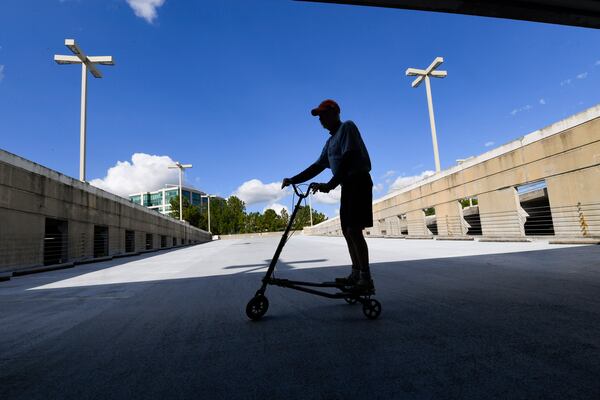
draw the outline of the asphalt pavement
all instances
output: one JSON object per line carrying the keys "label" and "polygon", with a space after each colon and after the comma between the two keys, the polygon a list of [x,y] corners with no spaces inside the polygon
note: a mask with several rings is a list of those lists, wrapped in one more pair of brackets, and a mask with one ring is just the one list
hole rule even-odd
{"label": "asphalt pavement", "polygon": [[[378,299],[383,309],[379,320],[367,320],[360,306],[276,287],[266,289],[271,306],[261,321],[254,322],[247,319],[244,308],[256,290],[279,239],[275,238],[216,241],[191,247],[75,267],[70,269],[19,277],[0,284],[0,399],[493,399],[600,399],[600,246],[560,246],[544,242],[520,243],[453,242],[426,240],[368,239]],[[276,277],[313,281],[328,281],[349,272],[349,258],[342,238],[294,236],[285,247]]]}

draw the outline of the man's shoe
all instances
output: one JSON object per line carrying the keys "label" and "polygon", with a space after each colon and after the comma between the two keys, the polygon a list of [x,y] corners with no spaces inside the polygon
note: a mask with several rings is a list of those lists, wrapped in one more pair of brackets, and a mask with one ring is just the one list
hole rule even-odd
{"label": "man's shoe", "polygon": [[374,291],[374,284],[372,279],[360,278],[354,285],[353,289],[360,292],[370,292]]}
{"label": "man's shoe", "polygon": [[358,274],[352,273],[347,277],[339,278],[335,278],[335,283],[339,285],[348,285],[352,286],[356,284],[359,280],[359,278]]}

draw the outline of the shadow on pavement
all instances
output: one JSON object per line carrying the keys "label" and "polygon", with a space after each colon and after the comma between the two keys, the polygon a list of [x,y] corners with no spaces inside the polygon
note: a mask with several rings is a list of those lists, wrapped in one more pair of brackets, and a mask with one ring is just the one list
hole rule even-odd
{"label": "shadow on pavement", "polygon": [[[365,398],[374,399],[596,399],[600,396],[600,248],[590,246],[539,251],[373,264],[378,299],[383,305],[383,314],[376,322],[365,319],[359,306],[269,286],[267,293],[271,306],[261,322],[247,321],[243,308],[260,284],[261,273],[246,273],[195,278],[55,289],[22,293],[14,298],[2,297],[0,320],[0,378],[4,399],[86,398],[143,399],[185,398],[236,399],[261,398],[312,399]],[[349,266],[285,270],[286,278],[321,281],[346,274]],[[244,269],[255,265],[225,267]]]}

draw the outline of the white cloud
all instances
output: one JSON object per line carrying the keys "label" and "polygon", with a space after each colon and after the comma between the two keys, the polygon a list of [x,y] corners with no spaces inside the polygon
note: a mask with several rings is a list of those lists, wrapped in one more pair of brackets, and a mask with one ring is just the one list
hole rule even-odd
{"label": "white cloud", "polygon": [[281,215],[282,210],[285,210],[288,214],[289,216],[289,210],[287,206],[278,203],[274,203],[269,205],[263,209],[263,213],[268,209],[270,209],[274,210],[278,215]]}
{"label": "white cloud", "polygon": [[373,191],[376,192],[381,192],[383,190],[384,186],[384,184],[382,183],[378,183],[373,186]]}
{"label": "white cloud", "polygon": [[424,165],[425,164],[420,163],[416,165],[410,168],[414,169],[419,169],[423,167]]}
{"label": "white cloud", "polygon": [[600,60],[597,60],[594,65],[596,66],[600,66]]}
{"label": "white cloud", "polygon": [[489,141],[485,143],[484,146],[486,147],[490,147],[494,145],[496,143],[493,141]]}
{"label": "white cloud", "polygon": [[178,172],[174,169],[168,169],[168,166],[176,162],[169,157],[165,156],[150,155],[143,153],[134,153],[131,158],[131,163],[128,161],[117,161],[116,165],[110,168],[104,178],[100,179],[95,179],[90,182],[94,186],[126,198],[130,194],[157,190],[163,187],[166,183],[174,184],[178,182]]}
{"label": "white cloud", "polygon": [[389,170],[382,176],[382,180],[383,179],[389,178],[395,175],[396,175],[397,172],[394,170]]}
{"label": "white cloud", "polygon": [[542,98],[542,99],[539,100],[539,104],[544,105],[546,104],[546,100]]}
{"label": "white cloud", "polygon": [[4,70],[5,66],[4,65],[0,65],[0,80],[1,82],[4,78]]}
{"label": "white cloud", "polygon": [[427,170],[418,175],[410,176],[401,176],[397,178],[389,188],[388,192],[390,192],[398,190],[411,185],[435,174],[435,171]]}
{"label": "white cloud", "polygon": [[281,182],[275,182],[266,184],[257,179],[252,179],[245,182],[235,190],[236,191],[232,194],[244,201],[248,205],[265,202],[269,203],[273,203],[289,194],[287,190],[281,190]]}
{"label": "white cloud", "polygon": [[148,23],[152,23],[157,16],[157,8],[164,4],[165,0],[127,0],[127,2],[131,7],[134,11],[135,15],[142,18],[148,22]]}
{"label": "white cloud", "polygon": [[577,79],[583,79],[587,78],[588,74],[588,72],[585,72],[581,73],[577,75]]}
{"label": "white cloud", "polygon": [[317,192],[313,196],[314,201],[318,203],[325,204],[337,204],[340,202],[341,194],[341,186],[338,186],[333,190],[328,193]]}
{"label": "white cloud", "polygon": [[532,109],[533,108],[532,106],[528,104],[520,108],[514,109],[509,113],[513,116],[514,116],[519,113],[524,111],[528,111]]}
{"label": "white cloud", "polygon": [[572,83],[572,79],[570,77],[569,79],[563,80],[560,84],[560,86],[563,86],[568,85]]}

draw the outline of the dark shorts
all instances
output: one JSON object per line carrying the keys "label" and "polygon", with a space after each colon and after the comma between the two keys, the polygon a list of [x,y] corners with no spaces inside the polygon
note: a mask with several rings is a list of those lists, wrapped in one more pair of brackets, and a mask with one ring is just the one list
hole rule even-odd
{"label": "dark shorts", "polygon": [[342,229],[349,227],[362,229],[373,226],[372,197],[372,191],[373,183],[369,173],[361,173],[352,176],[346,181],[342,183],[340,213],[340,220]]}

